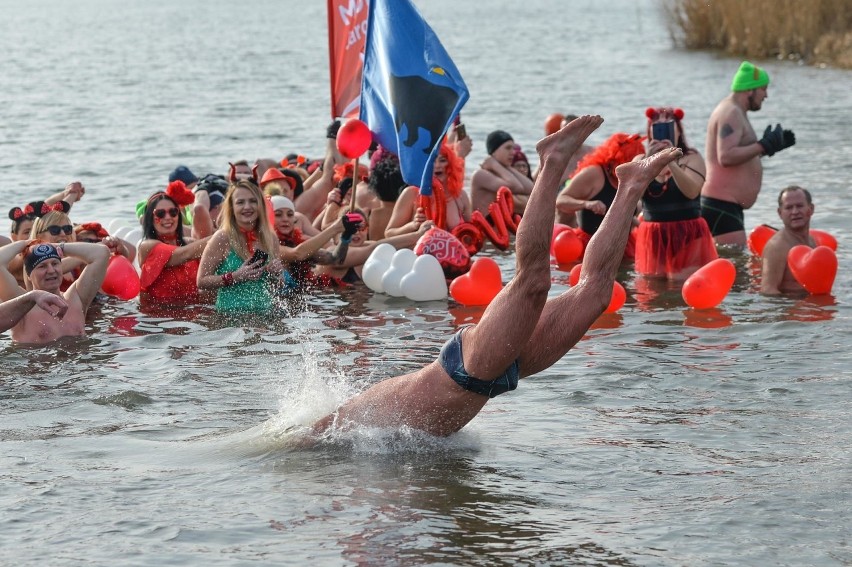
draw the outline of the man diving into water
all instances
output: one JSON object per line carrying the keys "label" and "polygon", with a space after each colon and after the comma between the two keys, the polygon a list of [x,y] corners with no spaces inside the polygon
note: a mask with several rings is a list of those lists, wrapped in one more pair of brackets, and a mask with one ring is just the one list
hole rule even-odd
{"label": "man diving into water", "polygon": [[518,379],[533,375],[551,366],[579,341],[608,305],[615,276],[623,254],[636,205],[650,182],[672,161],[682,155],[679,149],[669,148],[638,162],[630,162],[617,167],[618,189],[616,198],[587,248],[580,283],[554,299],[547,300],[551,280],[549,251],[555,216],[555,201],[571,157],[603,122],[600,116],[582,116],[538,143],[536,148],[542,165],[516,236],[516,276],[493,300],[477,325],[462,328],[444,345],[437,360],[412,373],[388,379],[371,386],[313,425],[312,431],[319,435],[331,429],[356,426],[389,427],[407,426],[437,436],[447,436],[460,430],[477,415],[490,398],[517,387]]}

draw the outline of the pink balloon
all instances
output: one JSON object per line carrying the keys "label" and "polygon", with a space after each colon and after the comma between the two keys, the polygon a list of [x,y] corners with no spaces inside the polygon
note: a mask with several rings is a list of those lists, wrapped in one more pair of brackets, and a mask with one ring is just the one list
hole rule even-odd
{"label": "pink balloon", "polygon": [[101,288],[104,293],[117,297],[124,300],[130,300],[138,295],[141,287],[139,276],[136,270],[126,257],[119,255],[113,255],[110,259]]}
{"label": "pink balloon", "polygon": [[349,159],[354,159],[359,157],[365,153],[370,146],[372,139],[372,134],[367,125],[360,120],[356,119],[350,120],[339,129],[336,140],[337,148],[343,156]]}

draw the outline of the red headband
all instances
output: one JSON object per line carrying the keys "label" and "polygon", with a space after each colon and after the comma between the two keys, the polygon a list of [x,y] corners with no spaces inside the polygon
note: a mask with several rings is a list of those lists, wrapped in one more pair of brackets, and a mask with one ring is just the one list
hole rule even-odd
{"label": "red headband", "polygon": [[191,205],[194,201],[194,194],[188,189],[183,181],[177,180],[168,184],[165,194],[170,198],[179,206],[186,206]]}
{"label": "red headband", "polygon": [[90,222],[88,223],[84,223],[75,227],[75,234],[79,234],[81,232],[93,232],[97,237],[102,239],[106,238],[110,235],[103,227],[100,223],[94,222]]}
{"label": "red headband", "polygon": [[678,122],[684,118],[684,112],[681,108],[663,107],[648,107],[645,112],[646,117],[651,121],[656,120],[662,116],[666,115],[670,115]]}

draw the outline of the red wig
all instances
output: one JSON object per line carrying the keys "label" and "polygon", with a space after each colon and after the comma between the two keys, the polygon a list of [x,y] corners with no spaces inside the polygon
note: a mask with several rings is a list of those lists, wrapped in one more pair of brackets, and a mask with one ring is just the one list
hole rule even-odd
{"label": "red wig", "polygon": [[445,171],[446,178],[445,189],[453,198],[457,198],[462,192],[464,181],[464,171],[465,163],[463,159],[458,156],[454,150],[445,143],[442,143],[439,153],[447,160],[447,165]]}
{"label": "red wig", "polygon": [[601,166],[611,171],[621,164],[630,162],[635,156],[646,153],[642,142],[643,137],[638,134],[617,133],[611,136],[605,142],[598,146],[581,160],[572,176],[576,174],[583,169],[590,166]]}

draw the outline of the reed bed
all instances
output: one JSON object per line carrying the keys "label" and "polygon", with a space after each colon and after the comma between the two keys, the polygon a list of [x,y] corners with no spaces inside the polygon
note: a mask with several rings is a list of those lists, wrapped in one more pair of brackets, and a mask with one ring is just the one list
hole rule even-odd
{"label": "reed bed", "polygon": [[747,2],[740,0],[664,0],[664,8],[669,20],[669,31],[675,43],[690,49],[713,49],[736,55],[757,59],[774,57],[783,59],[802,60],[811,64],[823,64],[852,69],[852,0],[751,0]]}

